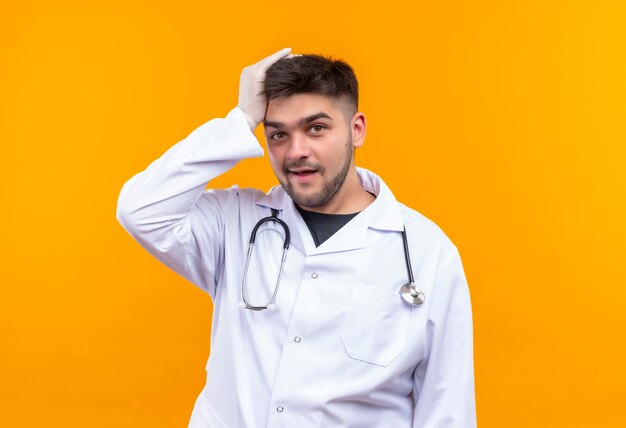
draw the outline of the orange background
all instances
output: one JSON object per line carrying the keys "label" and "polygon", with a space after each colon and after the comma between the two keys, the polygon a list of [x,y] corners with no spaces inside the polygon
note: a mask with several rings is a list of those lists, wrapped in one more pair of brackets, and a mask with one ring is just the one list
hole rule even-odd
{"label": "orange background", "polygon": [[[626,3],[622,1],[433,1],[369,3],[319,0],[315,2],[267,1],[87,2],[4,1],[0,6],[0,109],[2,228],[0,318],[0,425],[4,427],[183,427],[204,382],[212,306],[209,297],[157,262],[125,233],[115,220],[116,197],[125,181],[206,120],[226,114],[236,103],[240,69],[287,45],[296,52],[333,54],[350,62],[361,80],[361,107],[369,121],[367,142],[357,155],[358,163],[381,174],[399,199],[437,222],[460,248],[471,289],[475,321],[475,354],[478,418],[480,427],[626,427],[625,277],[626,101]],[[275,182],[267,158],[244,161],[215,184],[269,187]]]}

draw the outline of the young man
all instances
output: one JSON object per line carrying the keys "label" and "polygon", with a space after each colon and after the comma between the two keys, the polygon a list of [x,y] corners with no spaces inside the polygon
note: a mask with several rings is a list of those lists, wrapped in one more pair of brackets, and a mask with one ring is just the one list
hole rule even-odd
{"label": "young man", "polygon": [[[372,172],[354,166],[354,149],[364,144],[366,119],[358,109],[358,83],[351,68],[343,62],[310,55],[292,56],[286,48],[242,71],[238,106],[223,119],[213,119],[190,134],[122,187],[117,216],[123,227],[155,257],[210,294],[214,304],[210,357],[207,364],[207,382],[194,407],[189,427],[475,427],[471,307],[467,285],[457,249],[434,223],[396,201],[386,184]],[[267,192],[237,188],[205,190],[207,183],[243,159],[264,154],[252,132],[263,121],[270,161],[280,185]]]}

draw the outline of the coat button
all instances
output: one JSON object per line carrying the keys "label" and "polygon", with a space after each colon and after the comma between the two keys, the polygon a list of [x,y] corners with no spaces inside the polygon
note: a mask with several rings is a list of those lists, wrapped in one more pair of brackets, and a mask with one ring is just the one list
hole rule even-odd
{"label": "coat button", "polygon": [[315,272],[314,271],[311,275],[312,278],[314,279],[318,278],[318,274]]}
{"label": "coat button", "polygon": [[276,412],[283,412],[284,408],[282,406],[278,406],[276,410],[278,411]]}

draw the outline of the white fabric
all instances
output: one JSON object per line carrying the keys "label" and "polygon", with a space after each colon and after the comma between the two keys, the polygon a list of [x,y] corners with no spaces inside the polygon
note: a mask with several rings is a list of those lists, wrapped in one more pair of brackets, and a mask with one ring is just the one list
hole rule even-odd
{"label": "white fabric", "polygon": [[[317,249],[295,205],[279,185],[265,193],[252,189],[205,190],[206,184],[244,158],[262,156],[263,151],[238,107],[222,119],[214,119],[200,127],[124,185],[118,201],[118,219],[127,231],[154,256],[211,295],[214,305],[210,355],[207,365],[207,382],[194,408],[190,427],[385,427],[475,427],[475,415],[471,310],[468,288],[457,249],[433,222],[396,201],[383,180],[367,170],[357,169],[363,187],[378,196],[375,201]],[[254,312],[240,307],[243,270],[250,234],[257,221],[269,215],[273,207],[291,229],[291,242],[274,311]],[[265,304],[273,292],[282,253],[282,230],[270,224],[259,233],[248,275],[246,295],[251,304]],[[415,281],[427,296],[424,305],[412,307],[402,300],[398,291],[407,278],[401,233],[406,226]]]}

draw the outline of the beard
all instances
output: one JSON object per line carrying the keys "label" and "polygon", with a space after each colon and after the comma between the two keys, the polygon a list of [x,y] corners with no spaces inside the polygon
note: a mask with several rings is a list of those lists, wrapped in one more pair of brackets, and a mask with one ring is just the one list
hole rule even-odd
{"label": "beard", "polygon": [[[343,184],[348,174],[354,153],[352,146],[352,135],[350,131],[345,147],[345,151],[344,162],[339,172],[334,176],[323,181],[321,189],[314,193],[309,195],[300,194],[295,190],[293,185],[286,179],[284,181],[279,179],[280,183],[286,192],[296,204],[304,208],[308,207],[313,208],[321,206],[325,204],[333,198]],[[326,170],[322,165],[302,159],[290,162],[284,164],[283,171],[287,178],[290,169],[307,167],[314,169],[324,178]]]}

